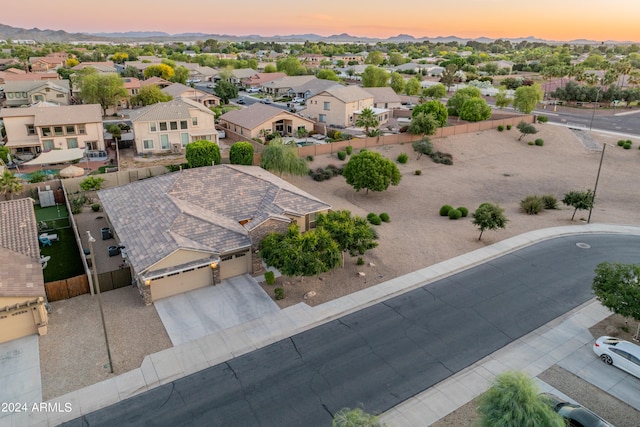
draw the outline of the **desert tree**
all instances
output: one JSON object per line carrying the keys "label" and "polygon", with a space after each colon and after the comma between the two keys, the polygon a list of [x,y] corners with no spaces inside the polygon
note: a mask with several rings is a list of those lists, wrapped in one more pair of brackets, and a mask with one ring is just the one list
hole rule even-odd
{"label": "desert tree", "polygon": [[492,111],[491,107],[487,103],[485,99],[481,98],[471,98],[464,101],[459,111],[459,118],[466,121],[475,122],[489,119],[491,117]]}
{"label": "desert tree", "polygon": [[372,65],[368,65],[362,75],[362,83],[363,87],[387,87],[389,78],[389,74],[386,70]]}
{"label": "desert tree", "polygon": [[472,98],[477,98],[481,99],[482,97],[481,91],[475,87],[470,86],[458,90],[447,100],[447,104],[448,114],[452,116],[459,116],[461,111],[462,107],[466,101]]}
{"label": "desert tree", "polygon": [[411,118],[411,122],[408,129],[409,133],[416,135],[422,135],[423,137],[427,135],[431,135],[435,134],[438,128],[438,123],[436,119],[430,114],[424,112],[420,112]]}
{"label": "desert tree", "polygon": [[491,230],[504,229],[508,220],[504,213],[504,209],[495,204],[487,203],[482,203],[472,215],[472,223],[480,229],[479,241],[481,239],[482,235],[485,230]]}
{"label": "desert tree", "polygon": [[579,210],[588,210],[592,208],[594,203],[594,192],[590,189],[583,191],[571,191],[565,194],[562,203],[575,209],[571,218],[571,221],[573,221],[576,213]]}
{"label": "desert tree", "polygon": [[[602,262],[596,268],[592,288],[596,297],[600,302],[604,306],[613,312],[625,317],[631,317],[636,321],[640,322],[640,268],[640,264],[629,264]],[[635,336],[636,340],[640,339],[640,323],[639,324]]]}
{"label": "desert tree", "polygon": [[444,104],[438,100],[432,100],[423,103],[415,107],[412,112],[412,118],[422,112],[429,114],[435,119],[439,127],[443,127],[447,125],[448,111]]}
{"label": "desert tree", "polygon": [[384,191],[391,185],[397,185],[400,183],[402,176],[398,168],[394,162],[384,157],[379,153],[371,151],[361,151],[360,153],[352,156],[342,172],[347,184],[351,185],[357,192],[365,188],[367,195],[369,190],[374,191]]}
{"label": "desert tree", "polygon": [[307,174],[309,170],[306,160],[299,157],[295,145],[291,144],[285,144],[279,136],[270,141],[268,145],[263,148],[261,154],[261,167],[269,171],[278,173],[281,177],[284,174],[303,176]]}
{"label": "desert tree", "polygon": [[441,75],[440,82],[447,88],[447,92],[449,92],[450,88],[454,85],[457,77],[456,73],[458,69],[457,65],[453,64],[448,64],[444,70]]}
{"label": "desert tree", "polygon": [[232,83],[225,80],[220,80],[222,81],[217,82],[213,92],[219,97],[224,104],[228,104],[230,99],[234,98],[238,96],[238,88]]}
{"label": "desert tree", "polygon": [[424,155],[430,156],[433,152],[433,145],[428,137],[425,136],[421,139],[413,142],[412,146],[414,151],[418,153],[418,160]]}
{"label": "desert tree", "polygon": [[420,81],[417,77],[413,77],[407,81],[405,85],[404,90],[405,94],[409,96],[415,96],[419,94],[421,90],[421,86]]}
{"label": "desert tree", "polygon": [[501,87],[495,97],[495,103],[498,108],[503,109],[509,106],[513,101],[513,99],[509,97],[508,96],[505,88]]}
{"label": "desert tree", "polygon": [[78,97],[86,104],[100,104],[105,115],[108,108],[117,104],[118,101],[128,97],[128,93],[121,78],[118,74],[106,74],[98,73],[94,68],[88,67],[83,70],[77,72],[73,79],[79,90]]}
{"label": "desert tree", "polygon": [[351,256],[362,255],[368,250],[372,249],[378,246],[376,240],[378,236],[376,232],[366,219],[358,216],[352,216],[350,211],[346,210],[339,210],[317,215],[316,224],[317,228],[325,228],[338,245],[342,253],[342,264],[344,267],[344,253],[348,252]]}
{"label": "desert tree", "polygon": [[539,131],[531,124],[527,123],[523,121],[520,121],[516,127],[519,131],[520,132],[520,136],[517,141],[521,141],[522,139],[525,135],[530,135],[535,134]]}
{"label": "desert tree", "polygon": [[154,85],[149,85],[147,86],[141,87],[137,95],[133,96],[131,99],[131,104],[138,106],[145,106],[154,104],[162,102],[166,102],[171,100],[174,98],[172,96],[163,92],[158,86]]}
{"label": "desert tree", "polygon": [[488,391],[480,396],[477,411],[480,416],[479,427],[564,427],[565,423],[562,417],[555,412],[550,405],[540,393],[533,379],[522,372],[512,372],[508,371],[497,376]]}
{"label": "desert tree", "polygon": [[440,99],[446,97],[447,89],[443,84],[439,83],[434,85],[433,85],[423,89],[423,96],[428,97],[434,99]]}
{"label": "desert tree", "polygon": [[390,75],[390,86],[394,91],[394,92],[398,94],[403,92],[405,88],[406,84],[404,77],[399,73],[397,72],[392,72]]}
{"label": "desert tree", "polygon": [[513,102],[513,107],[525,114],[530,114],[534,110],[536,106],[543,98],[543,92],[539,84],[534,84],[530,86],[521,86],[515,90]]}

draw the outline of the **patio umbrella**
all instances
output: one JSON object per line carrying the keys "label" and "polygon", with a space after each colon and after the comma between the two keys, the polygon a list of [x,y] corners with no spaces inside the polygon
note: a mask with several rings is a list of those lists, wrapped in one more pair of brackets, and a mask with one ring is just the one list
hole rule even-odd
{"label": "patio umbrella", "polygon": [[78,167],[73,165],[69,165],[71,166],[66,167],[59,172],[59,175],[63,178],[70,178],[83,176],[85,173],[84,169]]}

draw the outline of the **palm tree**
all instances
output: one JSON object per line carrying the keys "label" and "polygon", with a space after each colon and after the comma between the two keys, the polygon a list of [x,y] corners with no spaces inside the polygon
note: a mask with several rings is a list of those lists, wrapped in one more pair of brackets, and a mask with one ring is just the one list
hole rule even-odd
{"label": "palm tree", "polygon": [[0,193],[5,194],[5,200],[13,199],[13,193],[17,193],[21,191],[23,187],[18,178],[13,175],[9,170],[5,169],[3,173],[0,177]]}
{"label": "palm tree", "polygon": [[371,108],[367,107],[368,108],[363,109],[360,114],[356,120],[355,125],[357,127],[365,127],[365,133],[367,136],[371,136],[369,130],[371,128],[377,129],[379,125],[379,121]]}

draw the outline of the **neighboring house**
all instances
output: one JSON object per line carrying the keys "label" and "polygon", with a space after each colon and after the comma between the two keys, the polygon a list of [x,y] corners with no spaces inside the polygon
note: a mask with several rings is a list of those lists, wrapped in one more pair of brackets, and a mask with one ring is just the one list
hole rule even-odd
{"label": "neighboring house", "polygon": [[390,87],[368,87],[363,89],[374,96],[374,102],[373,107],[380,109],[390,109],[401,108],[402,104],[402,101],[399,95]]}
{"label": "neighboring house", "polygon": [[69,80],[18,80],[14,81],[9,81],[4,84],[4,90],[6,98],[6,107],[17,107],[30,105],[39,102],[47,102],[62,105],[69,105],[71,98],[69,84]]}
{"label": "neighboring house", "polygon": [[252,88],[256,87],[260,88],[264,84],[271,81],[286,77],[286,73],[278,72],[272,73],[256,73],[242,81],[242,86],[246,88]]}
{"label": "neighboring house", "polygon": [[263,93],[270,94],[275,97],[280,97],[287,96],[292,98],[297,97],[305,99],[305,100],[314,95],[339,84],[335,81],[319,79],[314,76],[308,75],[302,76],[289,76],[274,80],[263,84],[261,88]]}
{"label": "neighboring house", "polygon": [[440,77],[445,70],[445,68],[443,67],[437,66],[427,67],[427,75],[433,77]]}
{"label": "neighboring house", "polygon": [[304,66],[319,67],[323,61],[329,61],[332,59],[324,55],[318,54],[305,54],[298,56],[298,59]]}
{"label": "neighboring house", "polygon": [[162,89],[173,84],[173,83],[167,80],[154,76],[140,82],[142,88],[143,87],[151,85],[155,85]]}
{"label": "neighboring house", "polygon": [[362,109],[374,107],[374,96],[362,88],[354,85],[344,86],[337,86],[322,92],[308,99],[306,105],[306,109],[303,111],[304,115],[313,119],[320,123],[337,127],[348,127],[353,126],[355,120],[354,114]]}
{"label": "neighboring house", "polygon": [[512,71],[514,64],[515,63],[510,61],[504,60],[499,60],[494,62],[497,66],[499,70],[503,69],[507,69],[509,73],[509,75]]}
{"label": "neighboring house", "polygon": [[404,73],[408,72],[411,73],[420,73],[425,67],[425,65],[419,64],[415,62],[409,62],[394,67],[393,70],[400,73]]}
{"label": "neighboring house", "polygon": [[173,83],[171,85],[161,89],[163,93],[167,94],[173,97],[174,99],[180,97],[188,99],[200,103],[206,107],[217,106],[221,104],[220,98],[209,93],[178,83]]}
{"label": "neighboring house", "polygon": [[119,244],[127,247],[127,254],[136,283],[146,303],[195,289],[213,285],[224,279],[253,272],[254,258],[263,237],[272,232],[285,232],[291,223],[297,223],[302,232],[315,227],[316,214],[326,212],[332,207],[258,166],[223,165],[195,168],[167,174],[97,192]]}
{"label": "neighboring house", "polygon": [[215,76],[219,75],[219,71],[211,67],[205,66],[201,66],[197,63],[190,63],[180,62],[175,65],[182,66],[189,70],[189,80],[194,81],[200,81],[205,82],[213,81]]}
{"label": "neighboring house", "polygon": [[266,134],[278,133],[284,136],[294,136],[299,129],[304,129],[308,132],[313,131],[313,121],[273,106],[256,103],[248,107],[240,110],[233,110],[226,113],[219,117],[219,123],[222,127],[248,138],[253,138],[262,137]]}
{"label": "neighboring house", "polygon": [[89,104],[85,105],[57,106],[34,106],[26,108],[5,108],[0,111],[0,117],[4,122],[7,138],[6,145],[15,157],[33,156],[45,151],[73,149],[77,148],[91,150],[105,150],[104,144],[101,106],[97,104]]}
{"label": "neighboring house", "polygon": [[46,335],[48,326],[48,316],[46,306],[46,297],[42,267],[40,260],[39,236],[32,199],[28,198],[0,202],[0,265],[2,266],[0,274],[0,343],[9,341],[34,334]]}
{"label": "neighboring house", "polygon": [[175,153],[182,153],[188,143],[199,140],[208,140],[218,144],[218,136],[215,126],[215,116],[213,112],[201,104],[185,98],[176,98],[171,101],[153,104],[130,112],[130,118],[133,126],[135,147],[138,153],[144,153],[148,154],[174,152]]}
{"label": "neighboring house", "polygon": [[351,65],[363,64],[364,62],[365,56],[358,54],[340,54],[331,56],[335,64],[337,61],[342,60],[344,64],[344,66]]}
{"label": "neighboring house", "polygon": [[12,68],[4,71],[0,71],[0,85],[4,84],[9,81],[28,80],[60,80],[60,76],[56,72],[46,73],[27,73],[22,70]]}
{"label": "neighboring house", "polygon": [[0,58],[0,70],[4,70],[11,66],[16,65],[22,65],[22,64],[18,59],[12,58]]}
{"label": "neighboring house", "polygon": [[111,61],[105,61],[103,62],[82,62],[71,68],[71,70],[78,71],[83,70],[86,68],[93,68],[100,73],[115,73],[119,71],[115,68],[115,64]]}
{"label": "neighboring house", "polygon": [[132,77],[124,77],[122,79],[124,88],[126,89],[128,96],[119,100],[116,107],[123,108],[132,108],[131,97],[138,95],[139,91],[141,87],[141,83],[139,79]]}
{"label": "neighboring house", "polygon": [[37,73],[46,72],[58,69],[65,66],[66,58],[58,57],[30,57],[29,60],[30,68],[32,72]]}
{"label": "neighboring house", "polygon": [[[256,73],[256,70],[249,68],[243,69],[236,69],[230,70],[231,77],[226,80],[238,87],[242,87],[242,81],[250,77]],[[222,79],[219,73],[212,78],[216,81],[218,81]]]}

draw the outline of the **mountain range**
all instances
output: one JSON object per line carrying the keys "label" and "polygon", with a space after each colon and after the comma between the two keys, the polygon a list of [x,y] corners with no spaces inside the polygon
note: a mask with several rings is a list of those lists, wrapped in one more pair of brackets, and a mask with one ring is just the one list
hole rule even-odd
{"label": "mountain range", "polygon": [[[108,32],[98,33],[69,33],[65,31],[48,29],[42,30],[37,28],[27,29],[0,24],[0,39],[25,40],[34,40],[38,42],[70,42],[75,41],[122,42],[147,42],[194,41],[212,39],[236,42],[248,41],[252,42],[263,41],[289,42],[322,41],[326,42],[359,43],[369,43],[386,42],[393,43],[430,41],[436,43],[442,43],[457,42],[463,44],[471,40],[483,43],[489,43],[497,39],[484,37],[474,38],[464,38],[455,36],[423,37],[417,38],[411,35],[403,34],[387,38],[377,38],[353,36],[345,33],[328,36],[323,36],[315,34],[279,35],[273,36],[247,35],[240,36],[236,35],[193,33],[170,34],[165,32],[155,31]],[[631,44],[631,41],[598,41],[582,39],[569,41],[558,41],[541,39],[531,36],[518,38],[502,38],[517,43],[524,41],[551,44],[560,44],[564,43],[575,44]]]}

